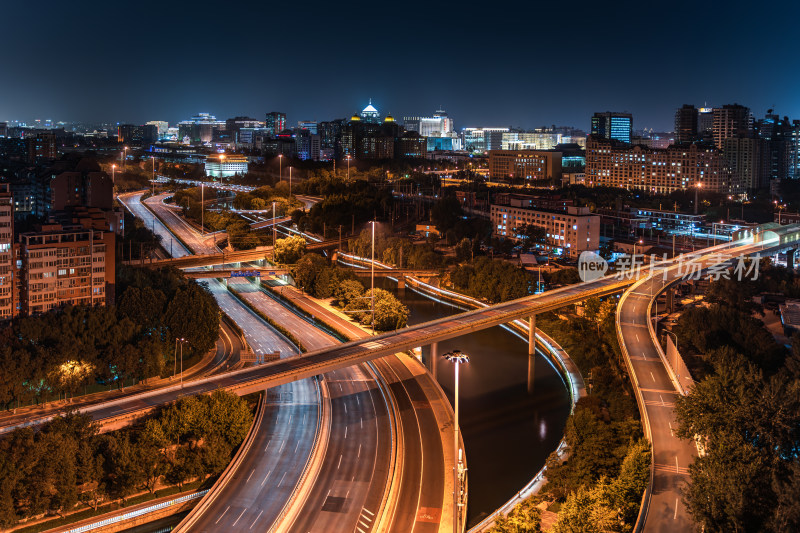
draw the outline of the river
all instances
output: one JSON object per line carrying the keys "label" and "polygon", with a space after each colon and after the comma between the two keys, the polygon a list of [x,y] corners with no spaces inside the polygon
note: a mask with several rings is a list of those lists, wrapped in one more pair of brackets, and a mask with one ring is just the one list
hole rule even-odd
{"label": "river", "polygon": [[[460,422],[467,455],[469,495],[467,524],[473,525],[502,505],[527,483],[544,465],[549,454],[556,449],[563,435],[564,426],[570,410],[570,398],[565,384],[557,370],[545,357],[537,352],[532,392],[528,390],[528,343],[500,326],[439,343],[439,355],[457,348],[470,356],[470,363],[460,367]],[[410,310],[409,324],[415,324],[459,313],[461,309],[436,301],[410,289],[397,290],[390,280],[383,287],[395,294]],[[438,380],[452,402],[454,379],[452,364],[440,357],[437,367]],[[427,361],[428,351],[423,349],[423,357]]]}

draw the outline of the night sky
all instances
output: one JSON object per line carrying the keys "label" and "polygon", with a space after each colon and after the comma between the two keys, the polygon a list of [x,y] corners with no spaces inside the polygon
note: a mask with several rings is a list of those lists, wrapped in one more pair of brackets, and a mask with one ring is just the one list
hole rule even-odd
{"label": "night sky", "polygon": [[222,119],[243,114],[262,119],[267,111],[286,111],[289,123],[345,117],[365,106],[370,98],[382,114],[428,116],[441,105],[454,117],[456,127],[570,125],[587,130],[593,111],[628,111],[634,113],[634,128],[672,129],[675,108],[685,103],[717,105],[736,102],[749,106],[758,117],[773,105],[777,113],[800,119],[800,38],[795,30],[800,14],[800,2],[573,1],[468,3],[447,1],[346,3],[305,1],[219,2],[5,1],[1,9],[3,41],[0,63],[0,120],[52,120],[143,123],[148,120],[179,121],[204,110]]}

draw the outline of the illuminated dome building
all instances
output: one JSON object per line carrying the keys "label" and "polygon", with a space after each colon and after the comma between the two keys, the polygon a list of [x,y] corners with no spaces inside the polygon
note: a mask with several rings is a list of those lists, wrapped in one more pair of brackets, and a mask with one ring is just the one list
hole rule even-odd
{"label": "illuminated dome building", "polygon": [[380,119],[380,115],[378,111],[372,104],[370,98],[369,104],[361,111],[360,116],[362,121],[369,123],[373,123],[377,124],[381,122]]}

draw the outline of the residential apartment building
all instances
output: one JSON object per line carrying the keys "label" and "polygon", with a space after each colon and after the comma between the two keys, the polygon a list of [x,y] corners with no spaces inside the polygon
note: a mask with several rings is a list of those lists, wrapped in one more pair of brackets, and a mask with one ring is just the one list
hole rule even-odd
{"label": "residential apartment building", "polygon": [[732,187],[730,174],[725,157],[720,151],[710,146],[695,144],[687,146],[673,145],[665,149],[649,148],[638,145],[630,145],[592,135],[587,141],[585,181],[588,186],[607,186],[642,190],[664,194],[697,186],[716,192],[736,192],[737,187]]}
{"label": "residential apartment building", "polygon": [[531,150],[489,150],[489,173],[490,179],[498,180],[505,179],[522,179],[526,182],[553,180],[560,182],[562,170],[562,153],[555,151]]}
{"label": "residential apartment building", "polygon": [[14,285],[16,281],[15,270],[15,262],[13,240],[14,211],[13,200],[8,183],[0,183],[0,320],[8,319],[15,315],[15,294]]}
{"label": "residential apartment building", "polygon": [[115,271],[114,254],[114,233],[93,228],[74,227],[57,224],[46,224],[37,231],[24,233],[19,236],[19,257],[21,261],[21,275],[20,314],[27,316],[42,313],[64,305],[104,305],[113,303]]}
{"label": "residential apartment building", "polygon": [[540,250],[556,255],[577,259],[583,251],[595,251],[599,250],[600,217],[590,213],[589,207],[580,207],[568,206],[563,209],[542,209],[492,204],[491,209],[491,219],[494,235],[516,241],[521,239],[520,233],[525,225],[537,226],[545,229],[545,243],[539,246]]}

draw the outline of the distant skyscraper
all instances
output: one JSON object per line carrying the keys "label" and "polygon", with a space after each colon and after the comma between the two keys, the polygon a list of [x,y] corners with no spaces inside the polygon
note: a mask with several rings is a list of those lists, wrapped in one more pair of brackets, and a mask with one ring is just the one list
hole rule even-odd
{"label": "distant skyscraper", "polygon": [[307,130],[313,134],[318,134],[318,123],[315,121],[299,121],[297,125],[299,129]]}
{"label": "distant skyscraper", "polygon": [[713,113],[713,137],[715,146],[722,149],[724,144],[725,139],[737,137],[749,137],[752,131],[752,119],[749,108],[736,104],[731,105],[725,105],[721,108],[714,108]]}
{"label": "distant skyscraper", "polygon": [[713,141],[713,108],[707,107],[702,107],[698,109],[698,135],[701,140],[710,142]]}
{"label": "distant skyscraper", "polygon": [[603,113],[595,113],[591,120],[591,134],[605,138],[630,143],[632,131],[632,115],[629,113],[605,112]]}
{"label": "distant skyscraper", "polygon": [[149,124],[140,126],[129,124],[123,124],[118,127],[118,141],[125,143],[139,145],[141,146],[155,142],[158,137],[158,130],[156,125]]}
{"label": "distant skyscraper", "polygon": [[266,114],[266,120],[265,127],[269,130],[271,130],[273,135],[276,135],[285,129],[286,129],[286,114],[282,112],[273,112],[275,111]]}
{"label": "distant skyscraper", "polygon": [[678,143],[692,142],[698,139],[698,110],[692,105],[686,104],[677,110],[675,116],[675,141]]}
{"label": "distant skyscraper", "polygon": [[166,121],[149,121],[145,124],[156,126],[157,130],[157,135],[159,139],[163,139],[167,136],[169,128],[169,123]]}
{"label": "distant skyscraper", "polygon": [[361,121],[368,123],[372,123],[377,124],[381,123],[379,111],[372,105],[371,98],[368,105],[361,111],[360,115]]}

